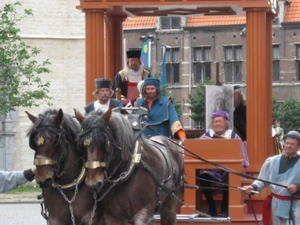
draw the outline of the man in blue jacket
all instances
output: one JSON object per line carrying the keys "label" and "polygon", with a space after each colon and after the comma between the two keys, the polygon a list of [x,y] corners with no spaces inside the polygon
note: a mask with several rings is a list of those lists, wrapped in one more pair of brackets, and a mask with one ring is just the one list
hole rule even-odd
{"label": "man in blue jacket", "polygon": [[165,96],[161,96],[160,80],[152,77],[145,79],[144,86],[142,91],[144,97],[139,99],[138,99],[136,107],[142,106],[148,109],[148,119],[143,119],[149,126],[144,130],[145,136],[155,136],[160,134],[164,136],[181,140],[182,144],[186,138],[186,135],[179,120],[178,115],[170,98]]}

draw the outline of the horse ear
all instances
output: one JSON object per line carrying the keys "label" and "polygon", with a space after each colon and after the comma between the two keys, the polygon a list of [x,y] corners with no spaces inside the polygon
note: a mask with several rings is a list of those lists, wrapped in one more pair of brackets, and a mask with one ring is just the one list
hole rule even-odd
{"label": "horse ear", "polygon": [[103,114],[103,119],[106,124],[107,125],[108,125],[112,114],[112,109],[110,106],[104,115]]}
{"label": "horse ear", "polygon": [[63,113],[62,109],[59,109],[58,113],[57,114],[54,118],[55,123],[59,125],[62,123],[63,117]]}
{"label": "horse ear", "polygon": [[27,111],[24,112],[26,113],[28,117],[33,123],[37,121],[39,119],[37,117],[31,114]]}
{"label": "horse ear", "polygon": [[76,109],[72,109],[74,110],[76,119],[80,122],[80,124],[84,121],[85,117],[79,112],[80,111]]}

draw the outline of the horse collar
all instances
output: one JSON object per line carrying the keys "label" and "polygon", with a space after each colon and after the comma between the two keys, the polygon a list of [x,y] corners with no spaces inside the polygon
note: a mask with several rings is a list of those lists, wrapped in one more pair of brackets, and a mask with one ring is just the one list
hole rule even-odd
{"label": "horse collar", "polygon": [[53,182],[52,187],[57,189],[59,188],[64,190],[69,189],[73,189],[71,188],[75,187],[80,184],[84,180],[86,173],[86,169],[83,164],[80,174],[77,179],[76,179],[71,183],[65,185],[61,185],[57,183],[54,183]]}

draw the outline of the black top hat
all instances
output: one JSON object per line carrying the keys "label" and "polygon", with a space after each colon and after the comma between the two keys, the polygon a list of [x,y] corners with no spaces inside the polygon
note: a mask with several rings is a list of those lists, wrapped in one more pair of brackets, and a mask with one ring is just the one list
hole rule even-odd
{"label": "black top hat", "polygon": [[110,79],[102,78],[97,78],[96,80],[95,78],[95,83],[96,89],[104,88],[108,88],[110,89],[111,82]]}
{"label": "black top hat", "polygon": [[132,51],[128,51],[126,52],[128,60],[130,58],[139,58],[140,60],[141,52],[140,50],[130,50]]}

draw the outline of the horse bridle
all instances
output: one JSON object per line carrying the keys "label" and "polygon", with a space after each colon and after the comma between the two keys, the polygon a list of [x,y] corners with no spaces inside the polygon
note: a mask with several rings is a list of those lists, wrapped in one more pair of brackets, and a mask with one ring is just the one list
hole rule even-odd
{"label": "horse bridle", "polygon": [[[55,163],[56,162],[52,159],[41,155],[37,155],[35,159],[34,158],[34,163],[32,163],[36,166],[37,166],[54,165]],[[45,137],[41,136],[38,138],[37,145],[39,147],[44,145],[44,138]]]}
{"label": "horse bridle", "polygon": [[[52,183],[51,187],[58,189],[58,188],[63,189],[69,189],[74,187],[81,183],[84,179],[86,174],[86,171],[85,166],[82,166],[82,168],[78,177],[71,183],[63,185],[61,185],[57,183]],[[56,162],[54,159],[40,155],[36,155],[36,157],[33,164],[36,166],[52,166],[56,164]],[[44,143],[44,137],[42,136],[38,137],[37,146],[42,146]],[[56,140],[55,146],[61,145],[62,144],[61,135],[60,133],[58,136],[57,142]],[[61,129],[63,128],[61,127],[60,127]]]}

